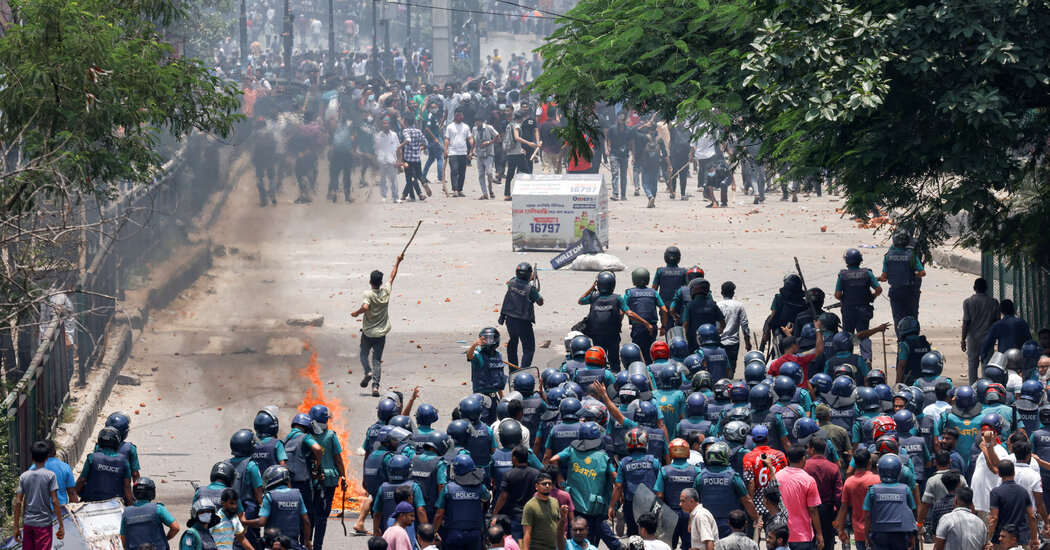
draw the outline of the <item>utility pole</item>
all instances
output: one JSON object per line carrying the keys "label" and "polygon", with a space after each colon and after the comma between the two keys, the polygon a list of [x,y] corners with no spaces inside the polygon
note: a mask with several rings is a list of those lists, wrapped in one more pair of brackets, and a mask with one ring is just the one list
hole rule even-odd
{"label": "utility pole", "polygon": [[431,20],[432,34],[432,47],[433,65],[431,70],[434,81],[442,81],[451,77],[451,37],[449,15],[448,9],[450,4],[449,0],[433,0]]}
{"label": "utility pole", "polygon": [[377,27],[378,21],[377,6],[378,0],[372,0],[372,60],[370,74],[374,79],[378,74]]}
{"label": "utility pole", "polygon": [[328,42],[330,62],[333,66],[336,60],[335,31],[334,6],[334,0],[328,0],[329,29],[328,38]]}
{"label": "utility pole", "polygon": [[240,6],[239,27],[239,32],[240,58],[242,65],[247,58],[248,54],[247,18],[246,9],[246,0],[241,0]]}
{"label": "utility pole", "polygon": [[290,80],[294,77],[295,72],[292,63],[293,35],[293,16],[289,4],[289,0],[284,0],[284,22],[282,35],[285,71],[285,77]]}

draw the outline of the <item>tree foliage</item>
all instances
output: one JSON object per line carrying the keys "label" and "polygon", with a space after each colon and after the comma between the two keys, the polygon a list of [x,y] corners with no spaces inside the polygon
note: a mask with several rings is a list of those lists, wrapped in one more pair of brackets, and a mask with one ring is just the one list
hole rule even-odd
{"label": "tree foliage", "polygon": [[1050,127],[1050,33],[1050,1],[992,0],[913,2],[897,0],[772,2],[731,0],[638,0],[627,2],[585,0],[568,14],[563,26],[542,49],[547,65],[535,88],[569,106],[570,132],[595,130],[587,107],[596,101],[617,102],[691,121],[716,121],[733,135],[764,138],[763,156],[789,177],[824,173],[846,195],[848,211],[865,216],[873,206],[890,209],[901,222],[916,227],[929,245],[946,239],[951,216],[964,212],[969,220],[961,243],[1015,256],[1028,255],[1050,267],[1050,180],[1045,168]]}

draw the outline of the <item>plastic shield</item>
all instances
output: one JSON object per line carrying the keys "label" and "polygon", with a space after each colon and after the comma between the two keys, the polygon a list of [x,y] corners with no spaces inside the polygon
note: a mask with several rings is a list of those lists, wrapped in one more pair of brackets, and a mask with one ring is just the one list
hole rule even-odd
{"label": "plastic shield", "polygon": [[639,485],[634,494],[633,501],[633,508],[630,512],[634,514],[635,519],[646,513],[655,513],[658,518],[658,526],[655,536],[669,545],[678,522],[678,514],[661,500],[657,496],[650,488],[644,485]]}

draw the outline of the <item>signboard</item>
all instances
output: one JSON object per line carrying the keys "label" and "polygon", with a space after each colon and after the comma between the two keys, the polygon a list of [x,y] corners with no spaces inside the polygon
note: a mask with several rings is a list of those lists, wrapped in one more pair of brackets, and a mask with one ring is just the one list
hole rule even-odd
{"label": "signboard", "polygon": [[551,260],[551,267],[556,270],[573,262],[573,260],[582,254],[595,254],[602,253],[603,249],[594,232],[588,228],[584,228],[582,232],[582,238],[571,245]]}
{"label": "signboard", "polygon": [[604,183],[604,176],[599,174],[517,174],[513,183],[512,220],[512,245],[514,250],[563,250],[582,238],[584,229],[591,229],[603,247],[608,247],[609,218],[608,209],[608,195]]}

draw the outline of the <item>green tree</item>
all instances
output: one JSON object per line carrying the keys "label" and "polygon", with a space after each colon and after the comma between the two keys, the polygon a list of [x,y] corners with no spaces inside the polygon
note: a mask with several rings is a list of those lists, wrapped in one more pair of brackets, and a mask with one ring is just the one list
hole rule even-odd
{"label": "green tree", "polygon": [[597,101],[615,101],[691,121],[717,121],[732,134],[764,138],[763,156],[789,177],[824,172],[846,196],[846,210],[864,216],[875,206],[891,210],[900,222],[916,228],[928,245],[947,238],[951,216],[964,212],[968,221],[961,243],[1018,257],[1028,255],[1050,267],[1050,179],[1045,169],[1050,126],[1047,109],[1050,104],[1050,4],[1025,0],[997,0],[918,2],[871,0],[846,4],[830,0],[804,2],[678,1],[645,0],[626,2],[583,0],[543,49],[547,67],[535,88],[569,106],[570,132],[595,130],[586,107]]}

